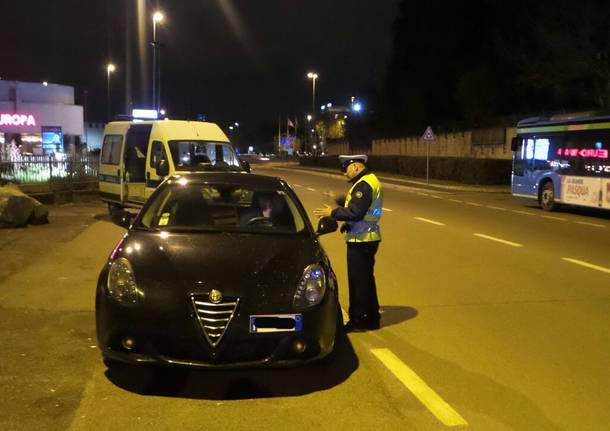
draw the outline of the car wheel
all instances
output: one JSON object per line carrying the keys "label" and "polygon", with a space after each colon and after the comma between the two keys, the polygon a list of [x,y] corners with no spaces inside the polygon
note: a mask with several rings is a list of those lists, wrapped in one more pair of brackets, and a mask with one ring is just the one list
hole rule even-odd
{"label": "car wheel", "polygon": [[551,181],[547,181],[543,186],[541,191],[540,200],[540,204],[544,210],[549,211],[553,211],[556,207],[556,203],[554,197],[554,186]]}

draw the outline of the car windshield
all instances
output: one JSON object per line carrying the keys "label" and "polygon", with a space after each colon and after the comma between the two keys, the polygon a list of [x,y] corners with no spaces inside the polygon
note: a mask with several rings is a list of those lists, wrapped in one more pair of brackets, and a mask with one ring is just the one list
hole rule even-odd
{"label": "car windshield", "polygon": [[169,143],[170,152],[175,165],[176,171],[212,171],[216,170],[231,171],[239,171],[244,170],[239,161],[232,147],[229,143],[192,140],[170,140]]}
{"label": "car windshield", "polygon": [[151,198],[151,202],[145,209],[137,227],[174,232],[224,231],[239,232],[274,233],[297,233],[305,230],[305,223],[299,212],[299,204],[282,190],[261,189],[251,185],[219,184],[181,184],[173,179],[173,184],[168,184]]}

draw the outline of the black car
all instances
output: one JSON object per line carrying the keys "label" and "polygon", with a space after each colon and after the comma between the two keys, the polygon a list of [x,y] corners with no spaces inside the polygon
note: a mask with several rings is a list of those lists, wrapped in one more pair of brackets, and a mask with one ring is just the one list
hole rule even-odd
{"label": "black car", "polygon": [[165,180],[147,201],[135,219],[127,212],[117,213],[118,223],[130,228],[110,255],[99,277],[96,293],[96,320],[98,343],[106,363],[112,362],[171,364],[199,367],[237,367],[293,365],[321,359],[333,351],[336,334],[342,323],[336,279],[327,256],[319,243],[318,235],[336,230],[338,224],[330,218],[321,218],[317,233],[313,230],[303,206],[291,188],[282,179],[251,174],[214,172],[174,176]]}

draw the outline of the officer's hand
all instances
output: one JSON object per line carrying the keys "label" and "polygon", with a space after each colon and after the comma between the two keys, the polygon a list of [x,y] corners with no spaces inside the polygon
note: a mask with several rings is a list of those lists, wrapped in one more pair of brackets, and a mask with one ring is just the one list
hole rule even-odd
{"label": "officer's hand", "polygon": [[316,216],[323,217],[331,216],[332,210],[332,208],[328,205],[324,205],[324,208],[317,208],[313,211]]}
{"label": "officer's hand", "polygon": [[350,229],[349,225],[346,223],[345,223],[341,225],[340,229],[340,233],[345,233],[349,231]]}

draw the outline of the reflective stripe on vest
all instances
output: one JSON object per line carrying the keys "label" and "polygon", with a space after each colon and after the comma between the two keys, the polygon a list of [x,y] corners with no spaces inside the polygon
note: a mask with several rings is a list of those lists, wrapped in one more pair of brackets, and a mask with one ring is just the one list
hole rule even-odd
{"label": "reflective stripe on vest", "polygon": [[366,174],[353,184],[346,197],[344,207],[347,208],[352,197],[352,193],[357,184],[364,180],[372,189],[372,200],[370,205],[362,220],[349,223],[350,229],[346,236],[346,242],[368,242],[381,240],[380,230],[378,224],[381,215],[382,209],[383,194],[380,182],[374,174]]}

